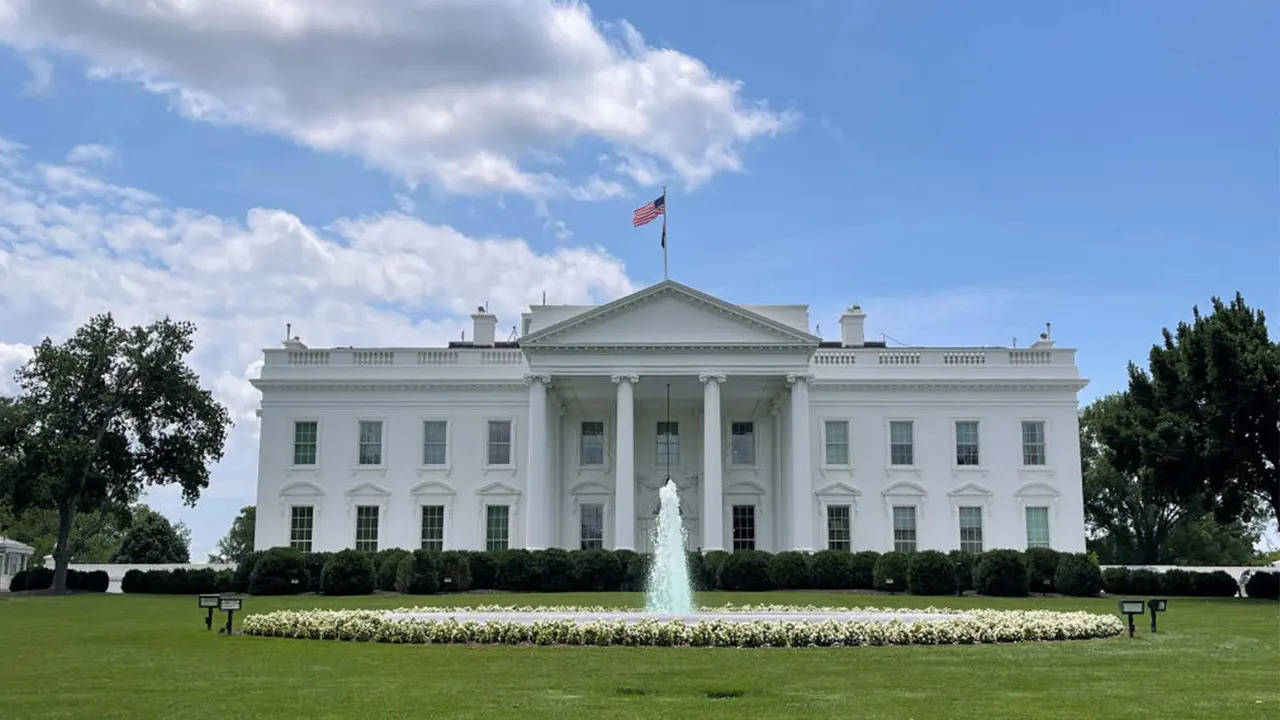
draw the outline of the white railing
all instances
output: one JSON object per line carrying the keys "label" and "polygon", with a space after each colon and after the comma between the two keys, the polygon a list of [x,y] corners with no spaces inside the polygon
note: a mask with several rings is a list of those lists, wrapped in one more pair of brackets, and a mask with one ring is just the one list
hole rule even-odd
{"label": "white railing", "polygon": [[458,364],[458,352],[453,350],[426,350],[416,352],[417,365],[453,365]]}
{"label": "white railing", "polygon": [[353,351],[352,356],[354,365],[390,365],[394,363],[395,354],[391,351],[378,351]]}
{"label": "white railing", "polygon": [[1047,350],[1008,350],[1009,365],[1045,365],[1052,364],[1053,360],[1052,352]]}
{"label": "white railing", "polygon": [[503,350],[485,350],[481,352],[481,364],[488,365],[520,365],[524,362],[522,350]]}
{"label": "white railing", "polygon": [[270,365],[309,366],[452,366],[463,365],[486,366],[519,366],[525,363],[523,352],[517,348],[482,348],[380,349],[332,348],[328,349],[269,349],[265,351],[265,364]]}
{"label": "white railing", "polygon": [[944,365],[982,365],[986,363],[986,353],[981,351],[951,351],[953,352],[943,352],[942,359]]}
{"label": "white railing", "polygon": [[329,352],[325,350],[290,350],[287,354],[287,364],[292,365],[325,365],[329,364]]}
{"label": "white railing", "polygon": [[827,350],[815,353],[814,360],[815,364],[836,366],[847,365],[855,365],[857,356],[855,352],[847,351],[833,351]]}
{"label": "white railing", "polygon": [[813,355],[813,365],[832,368],[843,367],[860,367],[864,365],[893,366],[948,366],[952,367],[1003,366],[1074,366],[1074,350],[1067,348],[1014,349],[1010,348],[896,348],[892,349],[856,347],[820,348]]}
{"label": "white railing", "polygon": [[890,351],[877,353],[877,360],[880,365],[920,365],[921,353],[915,352]]}

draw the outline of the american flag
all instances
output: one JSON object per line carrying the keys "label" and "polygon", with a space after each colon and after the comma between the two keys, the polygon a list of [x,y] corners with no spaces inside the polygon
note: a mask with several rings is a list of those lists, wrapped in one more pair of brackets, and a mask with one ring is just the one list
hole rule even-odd
{"label": "american flag", "polygon": [[635,210],[633,214],[633,227],[638,227],[647,224],[665,212],[665,195]]}

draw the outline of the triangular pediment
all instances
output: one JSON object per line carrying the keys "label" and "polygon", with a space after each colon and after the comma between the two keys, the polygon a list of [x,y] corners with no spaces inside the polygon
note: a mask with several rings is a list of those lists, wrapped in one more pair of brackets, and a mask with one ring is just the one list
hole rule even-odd
{"label": "triangular pediment", "polygon": [[756,347],[769,346],[803,348],[817,347],[817,337],[767,317],[672,281],[665,281],[537,331],[521,339],[522,348],[675,346]]}

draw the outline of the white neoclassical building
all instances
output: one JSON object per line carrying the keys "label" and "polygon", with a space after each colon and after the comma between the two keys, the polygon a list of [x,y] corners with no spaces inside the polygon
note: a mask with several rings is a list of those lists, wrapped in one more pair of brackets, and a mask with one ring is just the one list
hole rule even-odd
{"label": "white neoclassical building", "polygon": [[840,317],[841,340],[825,342],[811,333],[807,305],[735,305],[669,280],[600,306],[538,305],[523,315],[519,342],[495,342],[496,317],[477,312],[473,340],[438,348],[308,348],[295,338],[267,351],[257,387],[262,393],[256,544],[315,550],[404,548],[477,549],[562,547],[647,549],[660,487],[669,476],[678,484],[690,549],[972,549],[1044,547],[1083,551],[1084,531],[1076,397],[1082,386],[1073,353],[1043,338],[1030,347],[889,347],[863,339],[864,313],[855,305]]}

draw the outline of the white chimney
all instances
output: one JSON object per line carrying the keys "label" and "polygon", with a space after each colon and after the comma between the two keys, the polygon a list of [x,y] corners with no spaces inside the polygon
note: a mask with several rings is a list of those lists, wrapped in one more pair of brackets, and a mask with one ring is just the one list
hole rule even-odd
{"label": "white chimney", "polygon": [[494,346],[497,319],[495,315],[488,313],[484,307],[479,307],[476,313],[471,316],[474,322],[473,341],[474,346]]}
{"label": "white chimney", "polygon": [[841,332],[841,342],[844,347],[859,347],[864,346],[864,326],[866,314],[861,310],[860,306],[855,304],[850,307],[840,318]]}

